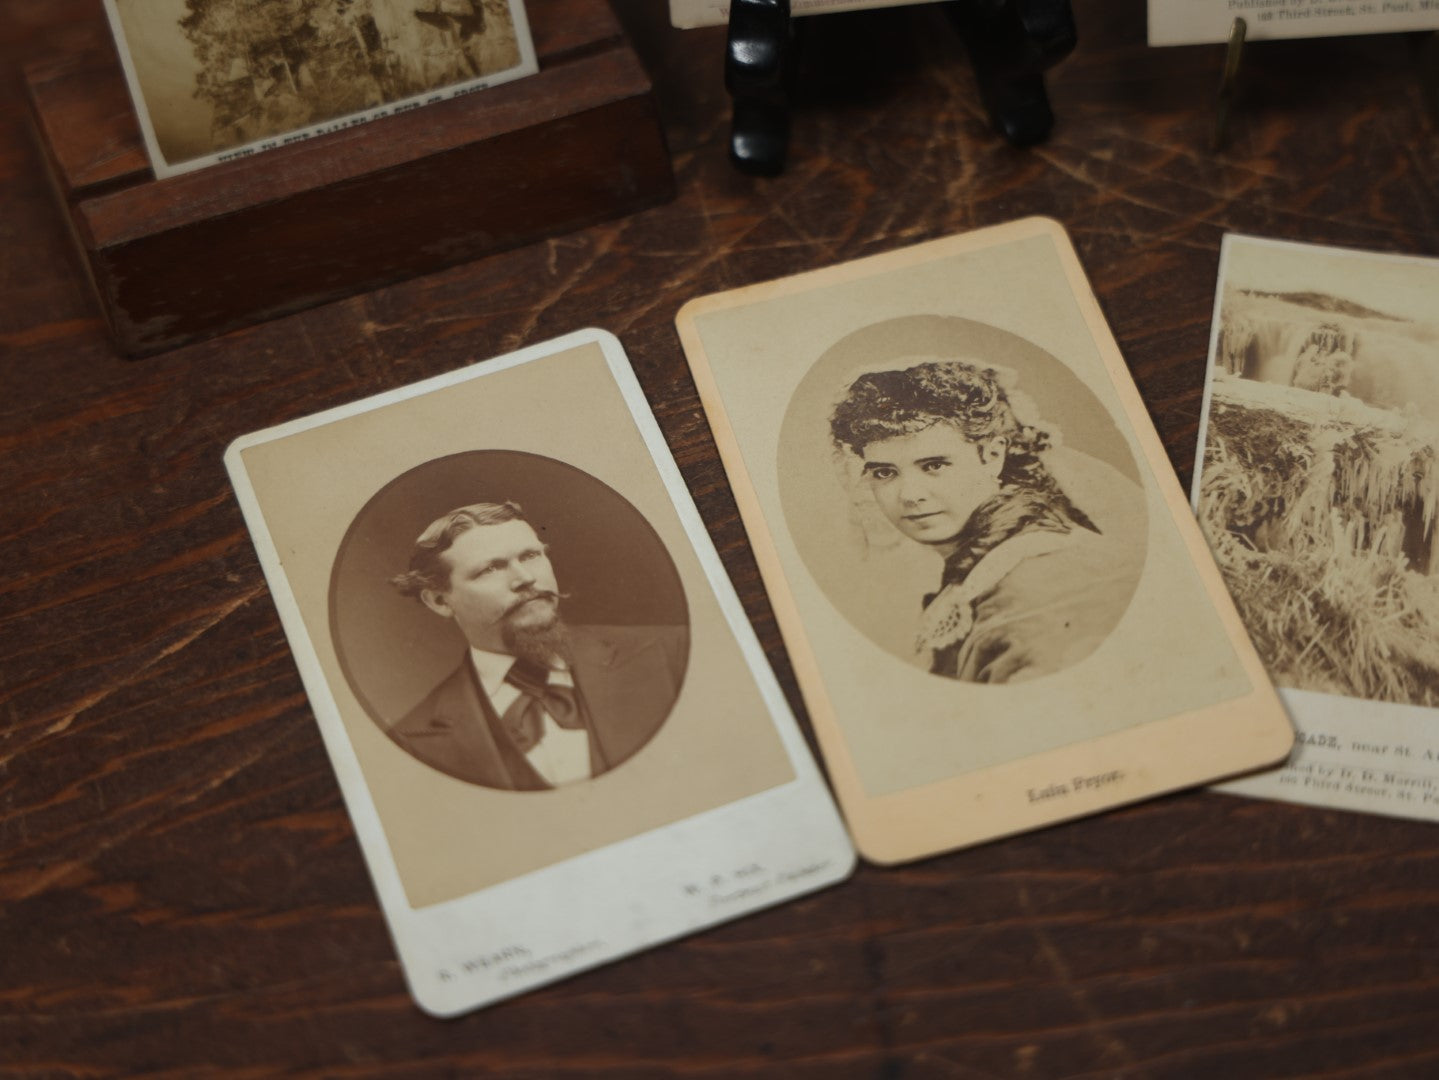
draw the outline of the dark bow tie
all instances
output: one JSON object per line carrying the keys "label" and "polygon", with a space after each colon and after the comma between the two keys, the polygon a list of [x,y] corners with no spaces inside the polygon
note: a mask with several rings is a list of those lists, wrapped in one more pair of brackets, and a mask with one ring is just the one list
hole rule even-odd
{"label": "dark bow tie", "polygon": [[544,715],[548,714],[560,727],[572,730],[584,729],[573,687],[548,684],[548,669],[529,661],[516,659],[504,679],[520,691],[519,696],[507,708],[500,719],[520,753],[528,753],[541,739],[544,728]]}

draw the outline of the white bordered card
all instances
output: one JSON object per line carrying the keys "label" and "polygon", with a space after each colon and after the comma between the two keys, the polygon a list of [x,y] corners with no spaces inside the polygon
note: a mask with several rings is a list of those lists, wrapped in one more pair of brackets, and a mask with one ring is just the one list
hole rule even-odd
{"label": "white bordered card", "polygon": [[1285,767],[1224,786],[1233,793],[1439,821],[1439,428],[1439,259],[1383,254],[1230,235],[1223,242],[1193,493],[1194,506],[1241,614],[1300,734],[1297,748]]}
{"label": "white bordered card", "polygon": [[415,999],[433,1015],[453,1015],[842,880],[854,863],[844,829],[616,338],[592,329],[238,439],[225,459]]}
{"label": "white bordered card", "polygon": [[[731,5],[729,0],[669,0],[671,24],[678,29],[684,29],[727,24]],[[827,14],[905,5],[917,0],[790,0],[790,12],[795,16]],[[919,2],[934,2],[934,0],[919,0]]]}
{"label": "white bordered card", "polygon": [[1404,32],[1439,28],[1439,0],[1250,0],[1148,0],[1148,41],[1152,47],[1227,42],[1236,18],[1245,19],[1247,40],[1262,40]]}

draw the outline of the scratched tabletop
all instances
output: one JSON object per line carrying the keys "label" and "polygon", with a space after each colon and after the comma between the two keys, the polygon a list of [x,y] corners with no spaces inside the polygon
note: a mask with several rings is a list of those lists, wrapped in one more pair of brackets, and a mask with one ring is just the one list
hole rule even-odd
{"label": "scratched tabletop", "polygon": [[619,335],[792,705],[803,708],[671,321],[690,298],[1035,213],[1066,225],[1183,482],[1192,469],[1220,237],[1230,231],[1408,253],[1439,255],[1439,138],[1424,105],[1421,40],[1406,35],[1253,46],[1226,150],[1208,151],[1223,54],[1219,46],[1147,50],[1141,0],[1080,0],[1080,47],[1049,80],[1060,121],[1046,145],[1016,151],[990,133],[965,54],[936,7],[815,19],[798,85],[790,166],[778,180],[744,178],[728,166],[722,30],[672,31],[659,0],[623,0],[619,13],[652,76],[679,186],[676,200],[641,213],[137,362],[117,357],[74,261],[24,116],[21,63],[92,46],[105,31],[98,0],[4,0],[0,27],[0,1077],[336,1077],[675,1078],[1282,1077],[1439,1077],[1439,826],[1194,791],[893,870],[862,866],[849,883],[449,1022],[428,1019],[410,1003],[355,838],[221,460],[233,437],[591,325]]}

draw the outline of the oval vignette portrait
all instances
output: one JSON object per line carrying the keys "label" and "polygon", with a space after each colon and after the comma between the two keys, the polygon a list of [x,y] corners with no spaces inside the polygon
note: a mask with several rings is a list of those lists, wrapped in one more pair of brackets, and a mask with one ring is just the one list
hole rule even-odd
{"label": "oval vignette portrait", "polygon": [[678,570],[657,533],[639,511],[613,488],[578,468],[538,454],[482,449],[438,458],[397,476],[367,501],[346,531],[331,573],[329,605],[332,638],[347,682],[369,717],[409,755],[455,778],[501,791],[543,791],[608,774],[643,749],[664,724],[679,694],[689,660],[690,616]]}
{"label": "oval vignette portrait", "polygon": [[795,546],[819,588],[849,624],[884,651],[935,676],[992,686],[1059,673],[1093,653],[1119,624],[1132,599],[1144,566],[1149,516],[1135,458],[1116,422],[1091,389],[1063,362],[1019,335],[977,321],[947,316],[908,316],[871,324],[841,339],[816,360],[795,389],[782,422],[777,458],[780,501]]}

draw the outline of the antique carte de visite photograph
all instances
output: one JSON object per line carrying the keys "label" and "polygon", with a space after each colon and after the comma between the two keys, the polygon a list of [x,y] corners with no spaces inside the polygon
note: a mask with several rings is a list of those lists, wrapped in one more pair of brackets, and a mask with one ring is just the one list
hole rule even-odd
{"label": "antique carte de visite photograph", "polygon": [[1028,219],[690,302],[678,316],[679,330],[839,798],[861,854],[880,862],[901,862],[1278,762],[1292,745],[1292,729],[1234,611],[1172,469],[1062,228],[1048,219]]}
{"label": "antique carte de visite photograph", "polygon": [[1409,817],[1439,819],[1439,412],[1439,259],[1381,254],[1228,235],[1222,250],[1193,497],[1199,519],[1249,632],[1299,731],[1297,748],[1285,767],[1226,786],[1237,793]]}
{"label": "antique carte de visite photograph", "polygon": [[1151,46],[1215,43],[1228,41],[1236,17],[1245,19],[1247,40],[1258,40],[1405,32],[1439,28],[1439,3],[1434,0],[1275,0],[1148,0],[1148,41]]}
{"label": "antique carte de visite photograph", "polygon": [[450,1016],[839,881],[852,870],[854,851],[616,339],[597,330],[584,332],[239,439],[226,454],[228,468],[415,999],[429,1013]]}
{"label": "antique carte de visite photograph", "polygon": [[522,0],[104,0],[155,175],[162,178],[252,154],[502,83],[538,71]]}

